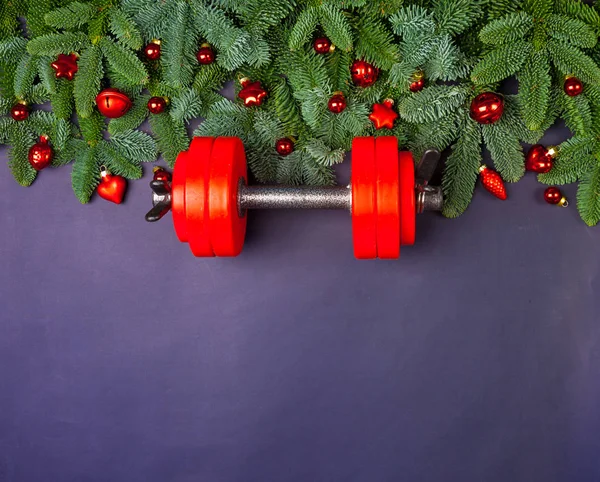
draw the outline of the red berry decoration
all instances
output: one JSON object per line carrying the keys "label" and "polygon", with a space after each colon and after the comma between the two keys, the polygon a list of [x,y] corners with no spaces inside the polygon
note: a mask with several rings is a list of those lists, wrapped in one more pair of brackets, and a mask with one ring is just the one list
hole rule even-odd
{"label": "red berry decoration", "polygon": [[132,106],[132,102],[126,94],[114,88],[108,88],[101,91],[96,98],[96,103],[101,114],[108,118],[119,118],[126,114]]}
{"label": "red berry decoration", "polygon": [[172,174],[167,171],[163,168],[158,166],[153,169],[153,180],[156,181],[160,181],[166,183],[170,182],[172,178]]}
{"label": "red berry decoration", "polygon": [[29,107],[26,103],[21,101],[14,105],[11,109],[11,117],[16,121],[24,121],[29,117],[30,113]]}
{"label": "red berry decoration", "polygon": [[360,87],[368,87],[374,84],[378,77],[379,73],[379,69],[371,64],[363,60],[355,60],[352,65],[350,70],[353,83]]}
{"label": "red berry decoration", "polygon": [[413,80],[409,87],[410,91],[414,93],[419,92],[425,87],[424,73],[420,71],[413,75]]}
{"label": "red berry decoration", "polygon": [[48,142],[49,140],[47,136],[41,135],[38,142],[29,149],[28,158],[29,162],[36,171],[40,171],[50,165],[52,161],[54,153]]}
{"label": "red berry decoration", "polygon": [[144,51],[146,58],[150,60],[158,60],[161,55],[161,44],[160,40],[155,39],[145,46]]}
{"label": "red berry decoration", "polygon": [[347,106],[347,102],[343,93],[341,92],[335,92],[328,102],[328,109],[333,113],[337,114],[342,112]]}
{"label": "red berry decoration", "polygon": [[501,177],[499,173],[491,169],[484,165],[479,169],[482,183],[486,190],[487,190],[496,197],[501,200],[507,200],[507,194],[504,182]]}
{"label": "red berry decoration", "polygon": [[525,163],[526,170],[538,173],[548,173],[553,167],[553,160],[556,154],[556,149],[552,147],[548,149],[539,144],[537,144],[531,147],[526,157],[526,165]]}
{"label": "red berry decoration", "polygon": [[293,141],[289,138],[285,137],[277,140],[275,146],[277,153],[282,156],[286,156],[290,154],[294,151],[294,145]]}
{"label": "red berry decoration", "polygon": [[215,60],[215,53],[211,46],[207,43],[201,44],[201,46],[196,55],[197,59],[200,64],[205,65],[212,64]]}
{"label": "red berry decoration", "polygon": [[319,37],[314,40],[313,47],[316,53],[321,54],[325,54],[329,53],[335,49],[331,42],[327,37]]}
{"label": "red berry decoration", "polygon": [[492,92],[485,92],[474,98],[470,107],[470,114],[471,118],[480,124],[492,124],[500,120],[504,110],[504,101],[502,96]]}
{"label": "red berry decoration", "polygon": [[242,99],[246,107],[256,106],[260,106],[263,102],[267,95],[266,90],[262,87],[260,82],[251,82],[248,78],[244,78],[240,81],[242,88],[238,95],[238,97]]}
{"label": "red berry decoration", "polygon": [[561,191],[556,187],[548,187],[544,192],[544,198],[547,203],[553,205],[558,205],[562,207],[568,207],[568,200],[563,195]]}
{"label": "red berry decoration", "polygon": [[147,104],[148,110],[153,114],[159,114],[164,112],[167,106],[167,101],[164,97],[160,97],[156,96],[150,98]]}
{"label": "red berry decoration", "polygon": [[394,121],[398,118],[398,114],[393,110],[393,105],[394,103],[392,99],[386,99],[380,104],[374,104],[372,113],[370,114],[369,118],[374,124],[376,129],[386,128],[391,129],[394,127]]}
{"label": "red berry decoration", "polygon": [[123,201],[127,186],[127,180],[121,176],[110,174],[104,165],[101,169],[101,181],[97,188],[98,195],[104,199],[114,203],[119,204]]}
{"label": "red berry decoration", "polygon": [[567,95],[573,97],[579,96],[583,91],[583,83],[578,78],[573,76],[570,76],[565,79],[564,86],[564,90]]}
{"label": "red berry decoration", "polygon": [[57,60],[51,63],[51,67],[55,70],[55,74],[56,78],[64,78],[68,80],[73,80],[75,74],[78,70],[77,58],[78,58],[76,54],[73,53],[69,55],[61,54],[58,55]]}

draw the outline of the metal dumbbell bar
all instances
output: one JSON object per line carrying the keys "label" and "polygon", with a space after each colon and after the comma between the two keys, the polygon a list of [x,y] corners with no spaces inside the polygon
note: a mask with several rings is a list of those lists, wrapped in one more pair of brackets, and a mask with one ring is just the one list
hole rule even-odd
{"label": "metal dumbbell bar", "polygon": [[393,259],[400,257],[400,245],[413,245],[415,240],[415,215],[426,210],[441,210],[443,201],[441,189],[427,185],[439,159],[438,151],[427,151],[419,164],[416,177],[412,155],[408,152],[399,152],[396,137],[356,138],[353,143],[352,156],[352,180],[350,186],[314,187],[248,186],[245,150],[240,139],[229,137],[212,138],[195,137],[188,150],[180,153],[176,161],[171,184],[156,180],[151,183],[154,208],[145,216],[148,221],[156,221],[172,210],[175,230],[180,242],[188,242],[194,255],[199,257],[238,256],[243,249],[248,209],[337,209],[351,211],[355,257],[362,259],[382,258]]}

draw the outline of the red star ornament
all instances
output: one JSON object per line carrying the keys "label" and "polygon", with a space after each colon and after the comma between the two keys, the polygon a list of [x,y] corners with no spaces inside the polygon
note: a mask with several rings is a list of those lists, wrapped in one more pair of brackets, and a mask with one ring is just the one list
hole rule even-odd
{"label": "red star ornament", "polygon": [[56,74],[55,73],[56,78],[65,78],[69,80],[73,80],[75,74],[78,70],[77,59],[77,55],[73,53],[68,55],[63,54],[59,54],[57,60],[51,63],[51,67],[55,70]]}
{"label": "red star ornament", "polygon": [[267,91],[264,89],[259,81],[252,82],[248,79],[242,79],[241,83],[242,87],[241,91],[239,92],[238,97],[242,99],[246,107],[256,106],[260,106],[263,102],[267,95]]}
{"label": "red star ornament", "polygon": [[398,114],[393,110],[393,99],[386,99],[383,103],[379,104],[374,104],[372,113],[370,114],[369,118],[374,124],[377,130],[386,127],[384,128],[393,129],[395,120],[398,118]]}

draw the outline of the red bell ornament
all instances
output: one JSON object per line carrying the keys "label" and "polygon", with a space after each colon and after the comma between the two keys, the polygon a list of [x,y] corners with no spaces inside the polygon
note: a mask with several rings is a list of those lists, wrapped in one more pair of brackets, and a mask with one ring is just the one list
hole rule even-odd
{"label": "red bell ornament", "polygon": [[472,102],[470,108],[470,114],[471,118],[480,124],[492,124],[499,121],[504,111],[504,101],[501,95],[491,92],[485,92],[475,97]]}
{"label": "red bell ornament", "polygon": [[486,190],[496,197],[501,200],[507,200],[507,194],[503,179],[498,172],[484,165],[482,165],[479,170],[480,172],[481,181]]}
{"label": "red bell ornament", "polygon": [[105,166],[102,166],[101,171],[101,181],[97,188],[97,192],[99,196],[108,201],[118,204],[122,203],[127,187],[127,180],[121,176],[110,174]]}
{"label": "red bell ornament", "polygon": [[324,37],[319,37],[314,40],[313,47],[316,53],[321,54],[326,54],[331,52],[336,48],[332,44],[329,38],[322,36]]}
{"label": "red bell ornament", "polygon": [[73,80],[75,74],[78,70],[77,58],[78,58],[76,54],[73,53],[68,55],[63,54],[59,54],[56,60],[51,63],[51,67],[55,70],[55,74],[56,78],[64,78],[68,80]]}
{"label": "red bell ornament", "polygon": [[564,86],[564,91],[568,96],[575,97],[580,95],[583,91],[583,84],[579,78],[573,76],[569,76],[565,79]]}
{"label": "red bell ornament", "polygon": [[328,100],[328,108],[330,112],[337,114],[342,112],[347,106],[347,102],[343,93],[341,92],[337,92]]}
{"label": "red bell ornament", "polygon": [[12,118],[16,121],[23,121],[28,118],[30,114],[30,110],[28,105],[24,101],[20,101],[12,107],[10,113]]}
{"label": "red bell ornament", "polygon": [[152,60],[158,60],[161,55],[161,42],[157,39],[153,39],[150,43],[146,45],[144,49],[144,53],[147,59]]}
{"label": "red bell ornament", "polygon": [[379,69],[371,64],[363,60],[355,60],[352,65],[350,70],[353,83],[358,86],[363,88],[368,87],[374,84],[378,77],[379,73]]}
{"label": "red bell ornament", "polygon": [[240,82],[242,88],[237,96],[242,99],[246,107],[258,106],[262,105],[263,102],[267,96],[267,91],[264,89],[259,81],[253,82],[246,78],[243,78]]}
{"label": "red bell ornament", "polygon": [[132,102],[126,94],[114,88],[108,88],[101,91],[96,98],[96,103],[101,114],[108,118],[119,118],[126,114],[132,106]]}
{"label": "red bell ornament", "polygon": [[216,56],[214,51],[208,42],[201,45],[201,46],[196,55],[198,62],[203,65],[207,65],[212,64],[215,60]]}
{"label": "red bell ornament", "polygon": [[569,204],[567,199],[563,195],[561,191],[556,187],[548,187],[544,192],[544,198],[547,203],[553,205],[557,205],[563,207],[568,207]]}
{"label": "red bell ornament", "polygon": [[41,135],[38,142],[31,147],[28,153],[28,160],[31,165],[36,171],[40,171],[50,165],[53,159],[54,154],[53,150],[49,144],[49,140],[47,136]]}
{"label": "red bell ornament", "polygon": [[547,148],[537,143],[536,145],[532,146],[528,152],[526,158],[526,165],[525,163],[526,170],[538,173],[548,173],[553,167],[553,160],[556,155],[556,148],[553,147]]}
{"label": "red bell ornament", "polygon": [[286,137],[277,140],[275,146],[277,153],[282,156],[286,156],[290,154],[294,151],[294,144],[292,139]]}
{"label": "red bell ornament", "polygon": [[167,98],[155,96],[150,98],[147,104],[148,110],[153,114],[158,114],[162,113],[166,110],[168,103],[166,99]]}

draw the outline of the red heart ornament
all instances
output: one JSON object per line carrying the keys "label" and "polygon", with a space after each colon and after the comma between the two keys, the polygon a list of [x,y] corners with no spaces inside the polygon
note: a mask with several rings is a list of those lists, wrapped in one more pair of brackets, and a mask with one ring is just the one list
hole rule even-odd
{"label": "red heart ornament", "polygon": [[539,144],[537,144],[531,147],[526,157],[526,170],[538,173],[547,173],[553,168],[553,160],[547,148]]}
{"label": "red heart ornament", "polygon": [[116,175],[112,175],[106,172],[103,172],[101,181],[97,188],[98,195],[104,199],[114,203],[119,204],[123,201],[127,186],[127,180],[121,176]]}

